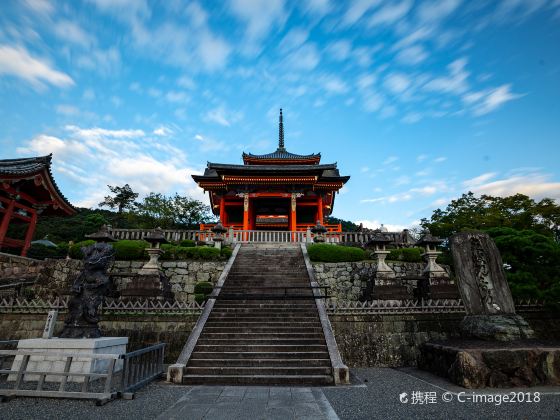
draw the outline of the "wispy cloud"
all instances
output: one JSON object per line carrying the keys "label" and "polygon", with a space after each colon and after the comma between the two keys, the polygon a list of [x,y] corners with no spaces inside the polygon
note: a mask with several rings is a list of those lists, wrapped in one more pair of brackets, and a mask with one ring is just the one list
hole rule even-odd
{"label": "wispy cloud", "polygon": [[36,89],[45,89],[48,84],[58,87],[67,87],[75,84],[73,79],[68,75],[51,67],[47,61],[37,58],[31,56],[29,52],[23,47],[14,47],[6,45],[0,45],[0,74],[8,75],[22,79],[28,82]]}

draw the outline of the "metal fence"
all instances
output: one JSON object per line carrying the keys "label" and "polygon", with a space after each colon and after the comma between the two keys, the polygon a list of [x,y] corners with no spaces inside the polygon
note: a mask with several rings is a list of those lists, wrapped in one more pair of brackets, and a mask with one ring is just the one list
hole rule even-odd
{"label": "metal fence", "polygon": [[[315,235],[309,230],[287,231],[236,230],[230,229],[224,235],[225,240],[232,243],[295,243],[312,242]],[[196,240],[212,242],[215,235],[211,230],[185,230],[169,229],[161,231],[168,241],[178,242],[182,240]],[[330,231],[324,234],[325,241],[329,243],[366,243],[375,235],[372,233],[348,232],[336,232]],[[138,240],[143,239],[152,231],[148,229],[127,229],[109,228],[110,232],[115,238],[120,240],[129,239]]]}
{"label": "metal fence", "polygon": [[[10,350],[0,350],[0,376],[7,380],[0,389],[0,395],[4,400],[16,397],[36,397],[86,399],[94,399],[99,406],[119,396],[126,399],[132,399],[136,391],[164,374],[164,362],[165,343],[160,343],[142,349],[122,354],[111,354],[24,350],[20,349]],[[8,343],[12,345],[18,341],[0,341],[0,345]]]}
{"label": "metal fence", "polygon": [[[204,307],[204,303],[177,301],[170,302],[162,301],[156,301],[148,299],[138,300],[107,300],[102,304],[100,312],[103,314],[125,314],[129,313],[156,314],[200,314]],[[57,310],[62,313],[66,312],[68,303],[69,297],[57,298],[49,300],[35,299],[31,300],[15,298],[12,297],[0,299],[0,313],[23,313],[30,314],[34,313],[45,314],[52,310]]]}
{"label": "metal fence", "polygon": [[163,360],[164,361],[165,342],[127,353],[123,355],[124,363],[122,376],[121,393],[124,399],[132,399],[135,391],[144,386],[153,380],[161,376],[164,372]]}
{"label": "metal fence", "polygon": [[[364,302],[350,301],[342,301],[328,300],[325,305],[328,313],[334,315],[375,314],[406,314],[429,313],[465,313],[465,308],[461,299],[422,299],[420,300],[376,300]],[[545,306],[543,302],[535,300],[523,300],[514,302],[518,311],[541,311]]]}

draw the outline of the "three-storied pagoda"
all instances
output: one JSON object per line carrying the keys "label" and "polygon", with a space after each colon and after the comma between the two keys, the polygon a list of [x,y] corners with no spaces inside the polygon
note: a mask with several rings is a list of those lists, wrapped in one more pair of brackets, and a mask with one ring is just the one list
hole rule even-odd
{"label": "three-storied pagoda", "polygon": [[[259,155],[243,153],[243,165],[233,164],[208,163],[203,175],[192,175],[193,179],[200,187],[209,192],[210,202],[213,213],[218,216],[225,227],[232,227],[237,230],[275,230],[304,231],[315,224],[318,219],[322,224],[325,217],[332,213],[336,194],[351,177],[339,175],[336,163],[320,164],[321,154],[300,155],[287,152],[284,143],[284,132],[282,110],[280,110],[279,125],[279,144],[277,150],[269,154]],[[341,231],[340,225],[326,225],[330,231]],[[202,225],[201,230],[209,227]]]}

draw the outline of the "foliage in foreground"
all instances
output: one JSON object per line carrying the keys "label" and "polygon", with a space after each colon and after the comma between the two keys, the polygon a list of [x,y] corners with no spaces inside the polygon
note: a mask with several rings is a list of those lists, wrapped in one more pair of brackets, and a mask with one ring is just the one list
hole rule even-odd
{"label": "foliage in foreground", "polygon": [[360,261],[365,259],[365,253],[363,249],[355,247],[350,247],[327,244],[313,244],[308,246],[307,250],[311,261],[318,262],[345,262]]}

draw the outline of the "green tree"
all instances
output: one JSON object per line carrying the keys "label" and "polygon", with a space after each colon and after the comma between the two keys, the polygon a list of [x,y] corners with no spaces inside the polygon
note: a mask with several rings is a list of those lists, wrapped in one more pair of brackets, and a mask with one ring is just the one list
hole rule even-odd
{"label": "green tree", "polygon": [[125,184],[125,185],[121,187],[117,186],[113,186],[107,185],[109,189],[115,196],[106,196],[103,202],[99,203],[99,207],[104,207],[106,206],[112,209],[117,209],[118,214],[122,214],[124,210],[128,209],[132,209],[135,201],[139,194],[133,191],[129,184]]}
{"label": "green tree", "polygon": [[146,227],[152,227],[159,226],[163,228],[182,228],[186,229],[198,228],[198,224],[207,222],[213,219],[212,218],[210,207],[197,200],[176,194],[168,197],[159,193],[151,193],[142,200],[142,202],[136,203],[136,207],[133,213],[139,216]]}
{"label": "green tree", "polygon": [[497,227],[508,227],[519,230],[528,229],[544,235],[560,239],[559,231],[560,221],[560,206],[550,199],[546,198],[538,202],[523,194],[518,194],[506,197],[495,197],[487,195],[477,196],[470,192],[452,201],[445,210],[439,209],[435,210],[429,220],[425,218],[421,221],[422,227],[429,228],[433,234],[443,237],[448,237],[455,233],[465,230],[485,230]]}
{"label": "green tree", "polygon": [[345,220],[330,216],[329,216],[325,218],[325,223],[328,224],[336,224],[340,223],[342,226],[342,231],[345,232],[353,232],[357,230],[359,226],[354,223],[350,221]]}

